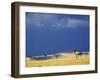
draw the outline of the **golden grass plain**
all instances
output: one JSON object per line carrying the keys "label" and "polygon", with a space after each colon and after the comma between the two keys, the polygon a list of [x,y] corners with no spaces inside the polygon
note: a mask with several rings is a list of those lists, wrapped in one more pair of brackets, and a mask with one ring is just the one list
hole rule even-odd
{"label": "golden grass plain", "polygon": [[69,54],[66,54],[57,58],[53,57],[55,58],[44,60],[26,60],[26,65],[24,66],[29,67],[41,67],[54,66],[63,66],[72,65],[76,65],[89,64],[90,58],[89,59],[89,54],[77,55],[73,53]]}

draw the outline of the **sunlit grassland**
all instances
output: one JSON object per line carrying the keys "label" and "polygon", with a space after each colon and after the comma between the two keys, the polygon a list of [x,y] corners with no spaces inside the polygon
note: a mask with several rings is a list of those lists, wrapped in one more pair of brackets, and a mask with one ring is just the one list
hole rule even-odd
{"label": "sunlit grassland", "polygon": [[72,65],[76,65],[89,64],[89,60],[90,62],[89,58],[89,54],[78,55],[74,54],[68,54],[61,56],[57,58],[55,57],[51,59],[43,60],[26,60],[26,67],[40,67],[53,66],[61,66]]}

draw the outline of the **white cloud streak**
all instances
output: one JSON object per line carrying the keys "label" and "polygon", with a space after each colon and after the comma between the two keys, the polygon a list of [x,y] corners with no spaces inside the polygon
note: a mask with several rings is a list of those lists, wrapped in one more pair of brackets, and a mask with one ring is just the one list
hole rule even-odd
{"label": "white cloud streak", "polygon": [[89,23],[89,22],[85,20],[77,19],[68,18],[67,27],[71,28],[82,27],[87,27]]}
{"label": "white cloud streak", "polygon": [[70,17],[66,15],[66,17],[60,18],[59,19],[59,15],[55,15],[54,17],[54,15],[46,14],[47,15],[39,14],[32,14],[28,16],[27,14],[28,17],[27,18],[27,24],[29,24],[33,26],[40,27],[42,28],[46,26],[47,27],[63,28],[74,28],[81,27],[85,27],[89,26],[89,21],[87,20],[74,18],[70,18]]}

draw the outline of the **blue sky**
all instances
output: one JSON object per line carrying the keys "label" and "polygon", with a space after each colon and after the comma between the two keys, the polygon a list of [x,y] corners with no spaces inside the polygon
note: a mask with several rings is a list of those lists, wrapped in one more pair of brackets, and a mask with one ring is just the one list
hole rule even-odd
{"label": "blue sky", "polygon": [[35,56],[50,54],[55,54],[60,52],[67,51],[69,52],[72,51],[73,48],[75,48],[79,51],[81,52],[85,51],[89,51],[89,15],[83,15],[67,14],[56,14],[42,13],[38,13],[26,12],[26,56]]}

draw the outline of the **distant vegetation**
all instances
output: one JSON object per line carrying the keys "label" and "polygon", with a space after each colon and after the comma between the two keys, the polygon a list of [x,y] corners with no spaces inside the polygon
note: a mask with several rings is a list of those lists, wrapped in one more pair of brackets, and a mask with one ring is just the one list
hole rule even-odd
{"label": "distant vegetation", "polygon": [[72,51],[72,52],[76,53],[78,51],[75,47]]}
{"label": "distant vegetation", "polygon": [[[45,60],[54,58],[58,59],[59,57],[65,55],[63,54],[67,54],[67,52],[65,51],[63,52],[54,54],[46,55],[47,54],[39,56],[36,56],[28,57],[32,60]],[[78,51],[75,47],[72,51],[71,53],[70,51],[70,54],[74,53],[76,56],[76,60],[78,57],[78,55],[87,54],[89,53],[87,52],[78,52]]]}

